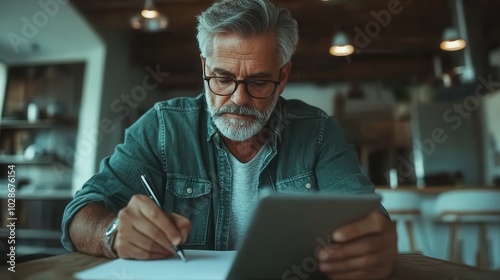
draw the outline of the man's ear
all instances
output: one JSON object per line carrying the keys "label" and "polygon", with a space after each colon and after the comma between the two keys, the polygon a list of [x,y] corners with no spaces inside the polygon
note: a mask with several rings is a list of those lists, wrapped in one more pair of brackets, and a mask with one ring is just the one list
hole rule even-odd
{"label": "man's ear", "polygon": [[286,84],[288,80],[291,69],[292,63],[290,60],[289,62],[282,67],[280,86],[279,90],[279,94],[281,95],[285,88]]}

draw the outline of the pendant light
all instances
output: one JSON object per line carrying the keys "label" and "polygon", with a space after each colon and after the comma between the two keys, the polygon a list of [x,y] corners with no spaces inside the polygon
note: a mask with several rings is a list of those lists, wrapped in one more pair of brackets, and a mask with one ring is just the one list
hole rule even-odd
{"label": "pendant light", "polygon": [[461,50],[465,48],[467,44],[466,41],[459,36],[457,29],[450,27],[445,29],[443,33],[443,38],[441,43],[440,44],[440,48],[445,51],[456,51]]}
{"label": "pendant light", "polygon": [[144,9],[140,13],[133,16],[130,21],[131,24],[134,29],[140,30],[148,32],[156,32],[161,31],[166,29],[168,24],[168,20],[166,16],[157,11],[154,5],[154,0],[145,0]]}
{"label": "pendant light", "polygon": [[341,31],[339,31],[333,36],[331,46],[329,50],[329,53],[334,56],[346,56],[350,55],[354,52],[354,48],[352,45],[348,36],[345,32]]}

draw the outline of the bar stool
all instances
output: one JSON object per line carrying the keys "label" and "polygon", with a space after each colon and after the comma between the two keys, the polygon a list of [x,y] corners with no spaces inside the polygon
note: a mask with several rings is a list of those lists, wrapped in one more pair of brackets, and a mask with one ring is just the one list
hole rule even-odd
{"label": "bar stool", "polygon": [[408,248],[410,252],[417,252],[421,253],[421,248],[417,247],[416,242],[416,236],[418,235],[422,237],[420,225],[421,216],[421,212],[420,208],[421,200],[420,194],[416,191],[397,189],[378,189],[377,192],[382,198],[382,204],[388,212],[392,220],[396,223],[396,227],[398,232],[398,236],[407,238],[408,242],[406,245],[403,238],[398,238],[398,247],[400,252],[409,252],[404,248]]}
{"label": "bar stool", "polygon": [[476,266],[483,268],[490,268],[489,250],[487,234],[487,225],[495,224],[500,225],[500,190],[487,190],[483,189],[479,190],[467,189],[469,190],[453,190],[445,192],[439,195],[436,200],[435,209],[438,221],[450,224],[450,235],[449,252],[450,260],[457,262],[463,262],[460,246],[461,242],[458,235],[458,229],[460,224],[466,224],[475,225],[478,229],[476,259]]}

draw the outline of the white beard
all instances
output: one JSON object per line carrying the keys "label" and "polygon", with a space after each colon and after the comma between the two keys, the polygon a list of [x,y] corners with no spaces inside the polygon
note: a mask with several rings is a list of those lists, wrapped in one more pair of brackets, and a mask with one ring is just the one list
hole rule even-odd
{"label": "white beard", "polygon": [[[279,98],[279,94],[273,95],[268,107],[266,107],[263,113],[254,108],[247,106],[241,107],[235,104],[227,105],[214,109],[214,95],[207,89],[205,89],[205,95],[207,102],[209,111],[219,132],[225,137],[233,141],[237,141],[239,142],[247,140],[254,136],[263,129],[270,117],[274,109]],[[230,113],[246,115],[250,115],[254,117],[254,120],[244,120],[231,117],[223,113]]]}

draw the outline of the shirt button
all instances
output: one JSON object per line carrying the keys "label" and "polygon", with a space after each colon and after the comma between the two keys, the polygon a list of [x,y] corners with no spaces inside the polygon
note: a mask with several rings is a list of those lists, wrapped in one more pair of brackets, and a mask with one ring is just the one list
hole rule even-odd
{"label": "shirt button", "polygon": [[193,189],[191,188],[187,188],[186,190],[188,194],[191,194],[193,191]]}
{"label": "shirt button", "polygon": [[313,186],[309,183],[306,183],[305,187],[308,189],[309,189]]}

